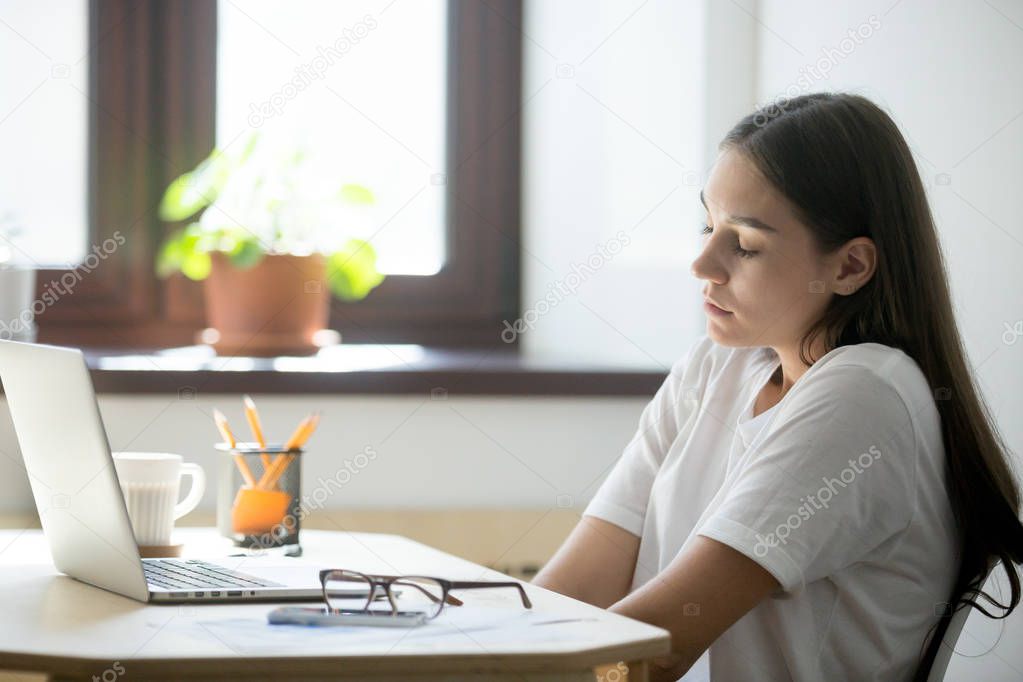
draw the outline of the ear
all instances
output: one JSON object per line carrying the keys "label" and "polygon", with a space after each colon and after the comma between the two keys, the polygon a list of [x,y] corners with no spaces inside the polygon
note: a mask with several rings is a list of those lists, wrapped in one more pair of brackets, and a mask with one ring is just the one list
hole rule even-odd
{"label": "ear", "polygon": [[876,268],[876,247],[873,241],[867,237],[857,237],[844,244],[835,254],[835,276],[832,282],[832,290],[838,295],[849,295],[861,289],[872,277]]}

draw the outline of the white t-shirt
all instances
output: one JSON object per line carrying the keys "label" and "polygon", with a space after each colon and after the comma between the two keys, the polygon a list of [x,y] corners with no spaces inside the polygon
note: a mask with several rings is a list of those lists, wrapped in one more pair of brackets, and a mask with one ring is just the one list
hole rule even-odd
{"label": "white t-shirt", "polygon": [[[939,417],[929,384],[916,363],[901,350],[873,342],[835,348],[812,365],[777,405],[752,419],[753,400],[780,363],[774,350],[765,347],[735,348],[720,346],[704,334],[673,369],[641,416],[638,431],[584,512],[617,525],[641,538],[632,591],[666,568],[697,534],[713,538],[754,559],[778,580],[782,588],[756,606],[715,641],[683,680],[738,681],[900,680],[912,677],[924,642],[950,595],[957,569],[955,524],[944,483],[944,456]],[[700,606],[679,603],[678,609],[694,613]]]}

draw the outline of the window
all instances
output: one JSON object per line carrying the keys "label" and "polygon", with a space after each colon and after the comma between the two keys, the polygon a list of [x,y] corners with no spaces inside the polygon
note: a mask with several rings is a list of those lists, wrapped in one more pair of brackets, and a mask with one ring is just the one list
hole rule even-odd
{"label": "window", "polygon": [[[314,139],[360,150],[337,158],[346,178],[366,174],[383,210],[403,206],[402,219],[374,216],[362,229],[379,230],[382,267],[392,274],[361,303],[333,303],[331,323],[350,342],[398,342],[469,345],[500,345],[501,319],[514,319],[519,306],[519,116],[521,108],[521,3],[516,0],[351,3],[318,3],[282,12],[280,3],[182,1],[174,3],[92,0],[89,4],[87,251],[120,233],[125,243],[98,268],[82,277],[72,296],[61,297],[38,317],[42,341],[104,347],[155,347],[190,344],[204,325],[201,284],[178,277],[158,281],[153,266],[156,249],[171,227],[158,221],[155,209],[168,182],[206,157],[217,139],[223,144],[229,127],[266,101],[283,105],[280,112],[259,123],[283,126],[306,108],[334,124]],[[282,102],[288,75],[297,75],[310,51],[331,44],[369,14],[378,25],[336,63],[302,96]],[[400,54],[368,71],[357,66],[374,55],[393,53],[401,43]],[[313,11],[332,12],[309,32],[301,17]],[[41,270],[40,287],[68,273],[64,269]],[[260,31],[266,36],[261,51],[251,42]],[[388,38],[386,21],[402,28]],[[403,249],[384,249],[384,243],[398,243]],[[279,42],[294,43],[297,56]],[[418,196],[409,189],[420,182]]]}
{"label": "window", "polygon": [[339,2],[316,0],[293,2],[220,0],[218,17],[216,131],[218,148],[241,144],[252,129],[292,146],[303,145],[313,157],[305,161],[311,177],[327,185],[353,181],[369,187],[376,197],[373,220],[351,216],[353,237],[372,238],[381,271],[391,274],[433,275],[445,262],[446,94],[447,1],[440,0],[394,3],[381,7],[379,2]]}
{"label": "window", "polygon": [[0,94],[0,144],[7,162],[0,166],[0,245],[5,260],[28,266],[78,264],[86,253],[87,221],[86,153],[88,128],[86,86],[88,67],[87,32],[87,1],[47,0],[29,3],[8,3],[3,6],[4,25],[0,26],[0,80],[5,84]]}

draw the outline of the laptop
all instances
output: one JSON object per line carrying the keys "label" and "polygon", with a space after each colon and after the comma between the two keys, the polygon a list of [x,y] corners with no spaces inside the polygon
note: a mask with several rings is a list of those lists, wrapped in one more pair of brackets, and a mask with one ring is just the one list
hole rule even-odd
{"label": "laptop", "polygon": [[0,340],[0,374],[41,523],[57,570],[78,580],[140,601],[176,603],[199,601],[310,601],[323,599],[317,571],[322,567],[303,560],[281,557],[226,557],[213,561],[197,559],[141,559],[138,550],[83,353],[76,349]]}

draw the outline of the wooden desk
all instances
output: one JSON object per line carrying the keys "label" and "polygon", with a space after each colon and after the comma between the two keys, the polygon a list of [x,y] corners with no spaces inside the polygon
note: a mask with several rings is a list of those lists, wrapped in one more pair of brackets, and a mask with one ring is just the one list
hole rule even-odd
{"label": "wooden desk", "polygon": [[[669,653],[671,636],[664,630],[626,618],[526,583],[535,612],[571,622],[534,625],[514,632],[497,627],[432,637],[412,636],[409,630],[389,631],[369,640],[343,641],[343,629],[310,628],[297,646],[293,628],[290,635],[265,624],[270,604],[150,606],[76,581],[55,571],[43,535],[37,530],[0,530],[0,669],[47,672],[54,680],[155,680],[270,679],[311,680],[371,678],[390,682],[436,680],[594,680],[594,667],[627,660],[630,681],[647,680],[647,660]],[[368,572],[395,574],[414,573],[468,580],[509,579],[501,574],[396,535],[318,531],[302,531],[306,560]],[[524,612],[513,589],[459,592],[467,608],[492,609],[502,617]],[[228,549],[211,529],[179,529],[176,537],[186,543],[186,555],[208,557]],[[240,633],[248,628],[270,642],[255,651]],[[603,678],[613,682],[614,669]]]}

